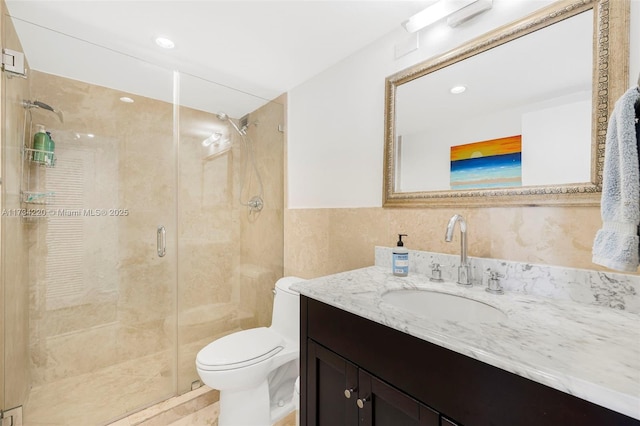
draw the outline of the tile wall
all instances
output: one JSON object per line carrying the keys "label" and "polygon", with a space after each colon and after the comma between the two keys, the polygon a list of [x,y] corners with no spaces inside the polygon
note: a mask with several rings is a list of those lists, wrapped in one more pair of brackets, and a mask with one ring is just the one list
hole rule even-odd
{"label": "tile wall", "polygon": [[599,207],[497,207],[456,209],[442,208],[407,209],[382,208],[332,209],[287,209],[285,219],[285,274],[310,278],[374,264],[374,246],[394,246],[399,232],[409,234],[404,240],[408,249],[453,254],[459,253],[460,245],[457,235],[452,243],[445,243],[444,234],[449,218],[456,213],[463,215],[468,225],[469,256],[496,258],[513,261],[600,270],[605,269],[591,263],[591,250],[595,234],[601,225]]}

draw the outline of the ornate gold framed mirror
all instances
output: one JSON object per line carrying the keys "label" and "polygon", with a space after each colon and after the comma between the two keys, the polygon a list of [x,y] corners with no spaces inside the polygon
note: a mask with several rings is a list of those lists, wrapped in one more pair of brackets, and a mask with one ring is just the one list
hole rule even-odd
{"label": "ornate gold framed mirror", "polygon": [[[600,201],[606,127],[615,102],[627,88],[629,51],[629,0],[560,0],[532,14],[477,38],[443,54],[389,76],[385,88],[385,129],[383,203],[384,207],[544,205],[598,205]],[[455,85],[468,89],[463,95],[452,94]]]}

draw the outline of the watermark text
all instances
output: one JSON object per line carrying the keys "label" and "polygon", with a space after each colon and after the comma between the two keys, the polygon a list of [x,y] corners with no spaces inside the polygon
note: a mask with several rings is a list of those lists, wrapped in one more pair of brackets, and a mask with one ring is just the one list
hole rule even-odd
{"label": "watermark text", "polygon": [[129,216],[130,212],[129,209],[124,209],[120,208],[114,209],[89,209],[45,208],[19,208],[15,209],[1,209],[1,217],[85,217],[120,217]]}

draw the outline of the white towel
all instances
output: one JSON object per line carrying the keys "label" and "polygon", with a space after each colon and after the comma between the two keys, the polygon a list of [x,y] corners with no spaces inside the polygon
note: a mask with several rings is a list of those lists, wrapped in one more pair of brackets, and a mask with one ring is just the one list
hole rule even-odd
{"label": "white towel", "polygon": [[606,137],[601,206],[603,225],[596,235],[593,248],[593,262],[611,269],[635,273],[639,264],[640,241],[638,235],[638,226],[640,222],[640,171],[635,128],[635,104],[640,98],[640,92],[636,86],[621,96],[616,103],[609,122]]}

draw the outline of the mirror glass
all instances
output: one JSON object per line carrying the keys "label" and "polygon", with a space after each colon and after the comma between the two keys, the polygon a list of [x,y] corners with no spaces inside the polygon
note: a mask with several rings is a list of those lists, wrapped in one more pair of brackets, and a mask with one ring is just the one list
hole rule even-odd
{"label": "mirror glass", "polygon": [[610,57],[598,40],[603,34],[596,34],[597,23],[609,18],[598,7],[599,1],[588,2],[580,7],[567,7],[568,1],[560,2],[437,57],[387,78],[385,162],[385,206],[426,204],[431,205],[560,204],[598,204],[601,183],[601,164],[603,157],[602,110],[609,111],[606,94],[618,83],[612,79],[604,86],[597,81],[601,68],[609,66]]}
{"label": "mirror glass", "polygon": [[[402,85],[396,91],[396,140],[400,166],[396,170],[395,191],[400,192],[482,188],[589,182],[591,153],[592,11],[588,11],[539,31],[535,32]],[[520,163],[516,154],[507,157],[506,162],[491,170],[489,155],[499,143],[477,143],[507,138],[521,136]],[[472,144],[467,151],[470,157],[467,168],[457,181],[455,171],[451,172],[451,148]],[[451,93],[457,88],[466,88],[462,93]],[[506,151],[517,150],[517,144]]]}

